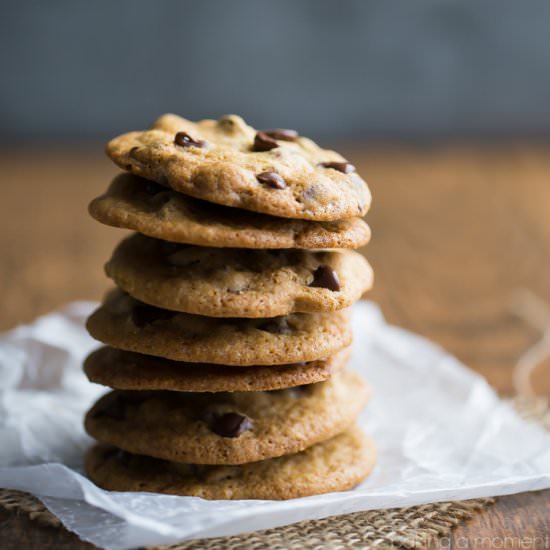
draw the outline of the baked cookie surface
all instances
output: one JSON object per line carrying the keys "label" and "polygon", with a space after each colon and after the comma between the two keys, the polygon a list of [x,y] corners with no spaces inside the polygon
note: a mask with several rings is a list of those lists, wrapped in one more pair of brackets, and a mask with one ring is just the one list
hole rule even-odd
{"label": "baked cookie surface", "polygon": [[304,385],[323,381],[345,366],[350,354],[349,347],[324,360],[287,365],[271,366],[232,367],[224,365],[201,364],[180,362],[119,350],[109,347],[102,347],[89,355],[84,364],[84,370],[90,381],[108,386],[114,389],[131,390],[166,390],[196,392],[266,391]]}
{"label": "baked cookie surface", "polygon": [[273,317],[297,312],[304,313],[335,311],[349,306],[360,298],[362,294],[372,286],[373,274],[369,264],[362,255],[354,251],[262,250],[209,248],[177,244],[150,238],[136,233],[120,242],[105,267],[106,274],[122,289],[141,301],[161,308],[214,317]]}
{"label": "baked cookie surface", "polygon": [[313,361],[329,357],[351,344],[352,336],[348,311],[344,310],[332,313],[296,314],[268,319],[212,318],[164,310],[141,303],[117,288],[108,293],[103,304],[89,318],[86,326],[92,336],[102,342],[116,348],[179,361],[209,363],[238,366],[284,364]]}
{"label": "baked cookie surface", "polygon": [[133,230],[152,237],[168,241],[205,246],[265,249],[290,248],[359,248],[370,240],[370,229],[362,219],[358,218],[328,222],[319,222],[279,218],[240,209],[223,206],[193,198],[130,174],[121,174],[115,178],[106,193],[90,202],[89,212],[96,220],[107,225]]}
{"label": "baked cookie surface", "polygon": [[199,464],[241,464],[294,453],[335,436],[351,426],[366,403],[369,394],[366,384],[359,375],[344,369],[325,381],[305,386],[274,391],[202,393],[164,391],[150,392],[134,392],[115,390],[102,397],[88,412],[85,419],[85,430],[97,440],[130,452],[180,462]]}
{"label": "baked cookie surface", "polygon": [[106,147],[107,154],[118,166],[136,175],[167,185],[180,192],[212,202],[283,217],[323,221],[328,221],[363,216],[370,206],[371,197],[367,185],[355,171],[354,167],[336,152],[322,149],[309,139],[281,129],[258,131],[249,126],[237,115],[228,115],[217,120],[203,120],[196,123],[168,113],[157,120],[151,130],[126,133],[111,140]]}
{"label": "baked cookie surface", "polygon": [[363,480],[371,471],[375,464],[376,454],[374,443],[358,427],[354,427],[331,439],[313,446],[297,454],[236,466],[202,466],[178,463],[128,453],[107,445],[96,445],[88,451],[85,462],[86,473],[93,482],[107,490],[156,492],[177,495],[201,497],[207,499],[252,499],[281,500],[350,489]]}

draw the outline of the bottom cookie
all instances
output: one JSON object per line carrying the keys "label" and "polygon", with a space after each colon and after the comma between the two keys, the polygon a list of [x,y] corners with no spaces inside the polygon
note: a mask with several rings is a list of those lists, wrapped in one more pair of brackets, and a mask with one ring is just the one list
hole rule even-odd
{"label": "bottom cookie", "polygon": [[212,500],[221,499],[253,499],[282,500],[350,489],[367,477],[375,464],[376,452],[373,441],[358,428],[354,427],[327,441],[315,445],[297,454],[236,466],[201,466],[177,463],[121,451],[109,445],[99,444],[91,448],[86,455],[85,467],[88,477],[102,488],[115,491],[140,491],[199,497]]}

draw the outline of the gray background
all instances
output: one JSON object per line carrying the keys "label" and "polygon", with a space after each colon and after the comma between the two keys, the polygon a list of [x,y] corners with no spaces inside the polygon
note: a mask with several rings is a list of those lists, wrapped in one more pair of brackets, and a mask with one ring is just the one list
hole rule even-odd
{"label": "gray background", "polygon": [[465,136],[549,135],[550,131],[550,1],[544,0],[153,0],[83,1],[79,0],[0,1],[0,138],[3,142],[105,139],[115,133],[147,126],[160,112],[176,111],[190,118],[215,117],[228,112],[239,112],[254,125],[291,127],[324,139]]}

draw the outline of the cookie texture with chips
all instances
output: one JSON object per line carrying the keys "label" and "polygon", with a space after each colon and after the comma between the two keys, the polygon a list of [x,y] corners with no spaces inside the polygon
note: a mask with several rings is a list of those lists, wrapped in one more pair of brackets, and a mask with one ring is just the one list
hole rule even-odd
{"label": "cookie texture with chips", "polygon": [[351,344],[352,336],[348,309],[332,313],[294,314],[269,319],[213,318],[165,310],[142,303],[116,288],[107,294],[103,304],[89,318],[86,325],[89,332],[96,339],[115,348],[180,361],[208,363],[233,366],[276,365],[325,359]]}
{"label": "cookie texture with chips", "polygon": [[364,257],[355,251],[327,250],[323,251],[226,249],[181,245],[134,234],[120,243],[105,267],[106,274],[122,289],[141,301],[161,308],[214,317],[272,317],[294,313],[328,312],[346,308],[360,298],[363,293],[371,287],[373,279],[372,270]]}
{"label": "cookie texture with chips", "polygon": [[351,349],[347,348],[324,360],[283,365],[253,366],[244,367],[173,361],[161,358],[121,350],[110,347],[103,347],[91,353],[84,363],[84,370],[90,381],[108,386],[114,389],[133,390],[161,390],[203,392],[261,391],[289,388],[323,381],[345,366],[349,358]]}
{"label": "cookie texture with chips", "polygon": [[350,489],[362,481],[371,471],[375,464],[376,450],[373,441],[358,428],[353,427],[331,439],[313,446],[299,453],[252,463],[234,466],[197,465],[180,463],[127,453],[105,444],[96,445],[88,452],[85,462],[86,474],[99,486],[111,491],[144,491],[186,496],[194,496],[206,499],[249,499],[282,500]]}
{"label": "cookie texture with chips", "polygon": [[164,391],[134,392],[116,390],[102,397],[86,415],[85,428],[90,435],[99,441],[130,452],[169,460],[199,464],[241,464],[294,453],[337,435],[351,426],[366,403],[369,393],[369,389],[358,374],[344,369],[324,382],[275,391],[200,393]]}
{"label": "cookie texture with chips", "polygon": [[121,174],[114,179],[107,192],[92,201],[89,206],[89,212],[98,221],[107,225],[133,230],[152,237],[168,241],[211,247],[226,247],[264,249],[297,248],[311,249],[332,248],[357,248],[366,244],[370,238],[370,227],[359,217],[329,222],[320,222],[276,217],[216,204],[193,198],[160,185],[129,174]]}
{"label": "cookie texture with chips", "polygon": [[321,148],[311,140],[292,131],[277,129],[257,131],[236,115],[228,115],[216,120],[203,120],[195,123],[173,114],[167,114],[159,118],[150,130],[129,132],[111,140],[106,147],[107,155],[124,170],[170,187],[179,192],[211,202],[281,217],[322,221],[331,221],[363,216],[370,206],[371,196],[367,185],[349,162],[336,152]]}

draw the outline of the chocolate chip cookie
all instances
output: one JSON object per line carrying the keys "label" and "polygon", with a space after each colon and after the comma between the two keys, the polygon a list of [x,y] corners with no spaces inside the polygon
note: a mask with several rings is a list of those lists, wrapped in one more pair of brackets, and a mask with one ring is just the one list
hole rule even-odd
{"label": "chocolate chip cookie", "polygon": [[371,230],[361,218],[370,207],[371,195],[366,184],[346,159],[289,129],[255,130],[235,114],[195,123],[174,115],[164,115],[148,130],[123,134],[107,143],[107,155],[126,172],[114,178],[107,192],[90,202],[89,212],[99,222],[135,232],[119,244],[104,269],[116,286],[87,321],[88,332],[106,345],[90,354],[83,367],[90,380],[112,388],[86,413],[85,430],[100,443],[87,452],[85,471],[95,483],[109,490],[156,492],[216,499],[285,499],[348,489],[367,477],[375,462],[374,444],[354,424],[371,391],[358,374],[346,369],[352,339],[349,308],[373,283],[373,272],[364,258],[352,250],[368,242]]}
{"label": "chocolate chip cookie", "polygon": [[132,390],[164,390],[200,392],[265,391],[299,386],[323,381],[345,366],[350,354],[349,347],[324,360],[275,366],[232,367],[224,365],[179,362],[116,349],[109,347],[103,347],[91,353],[84,363],[84,370],[90,381],[108,386],[115,389]]}
{"label": "chocolate chip cookie", "polygon": [[107,443],[130,452],[169,460],[199,464],[241,464],[298,452],[338,434],[350,427],[367,401],[369,392],[362,378],[352,371],[344,370],[335,374],[326,381],[299,387],[273,391],[202,393],[163,391],[145,391],[137,392],[116,390],[102,397],[86,414],[85,427],[90,435],[102,443]]}
{"label": "chocolate chip cookie", "polygon": [[217,121],[205,120],[195,123],[175,115],[168,114],[159,118],[151,130],[126,133],[108,142],[106,151],[110,158],[124,170],[170,187],[185,194],[212,202],[281,217],[322,221],[330,221],[363,216],[370,206],[371,197],[367,185],[355,171],[354,167],[336,152],[322,149],[312,141],[292,131],[281,129],[258,131],[246,124],[243,119],[235,115],[224,116]]}
{"label": "chocolate chip cookie", "polygon": [[225,247],[267,249],[292,248],[358,248],[370,240],[370,229],[362,219],[358,218],[328,222],[318,222],[280,218],[207,202],[187,196],[155,183],[129,174],[120,174],[112,183],[107,192],[91,202],[89,212],[96,220],[108,225],[132,230],[163,240],[212,247]]}
{"label": "chocolate chip cookie", "polygon": [[305,313],[335,311],[349,306],[371,287],[373,278],[372,270],[363,256],[353,251],[263,250],[209,248],[177,244],[150,238],[136,233],[120,243],[105,267],[106,273],[121,288],[137,299],[161,308],[214,317],[273,317],[298,312]]}
{"label": "chocolate chip cookie", "polygon": [[128,453],[107,445],[95,445],[87,454],[85,464],[86,473],[92,481],[107,490],[120,491],[141,491],[201,497],[207,499],[254,499],[281,500],[308,496],[333,491],[341,491],[349,489],[361,482],[371,471],[375,463],[376,451],[372,441],[359,428],[354,427],[328,440],[315,445],[299,453],[238,466],[217,466],[184,464]]}
{"label": "chocolate chip cookie", "polygon": [[331,313],[296,314],[268,319],[213,318],[164,310],[143,303],[116,289],[107,294],[105,301],[88,319],[87,328],[92,336],[102,342],[116,348],[179,361],[209,363],[238,366],[255,365],[275,365],[314,361],[328,358],[351,343],[352,337],[348,310]]}

